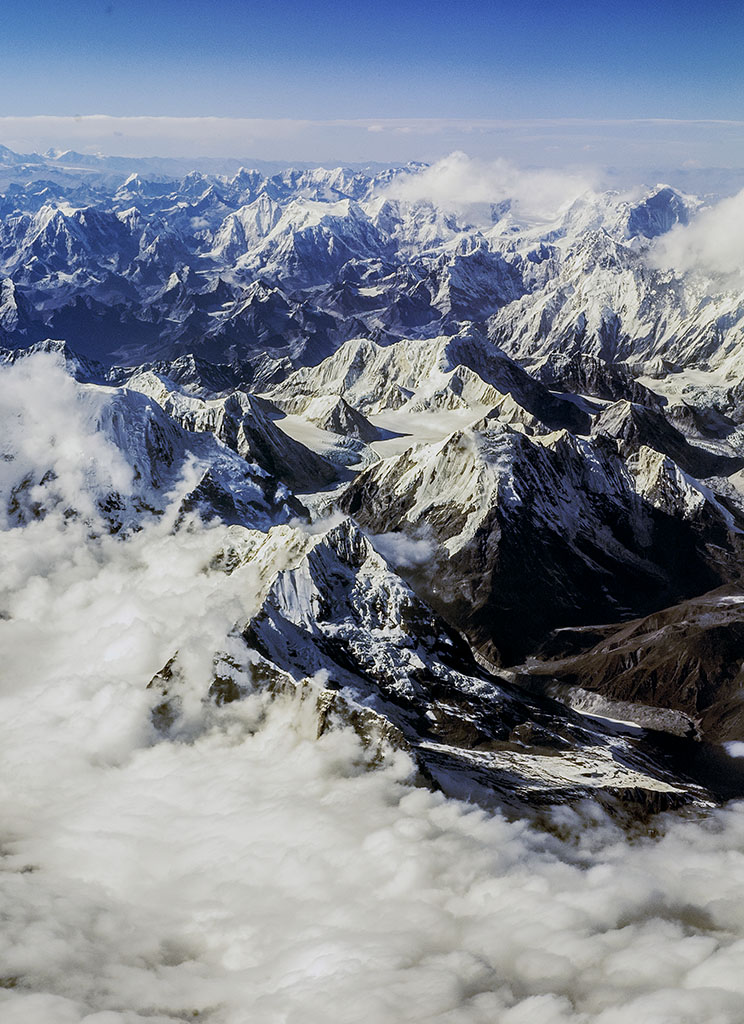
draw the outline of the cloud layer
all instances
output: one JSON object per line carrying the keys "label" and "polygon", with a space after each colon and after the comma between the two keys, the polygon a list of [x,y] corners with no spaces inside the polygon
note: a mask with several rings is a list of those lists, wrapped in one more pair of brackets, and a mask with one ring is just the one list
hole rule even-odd
{"label": "cloud layer", "polygon": [[[219,708],[202,704],[214,652],[225,648],[230,625],[255,608],[260,581],[250,562],[228,577],[212,567],[215,554],[242,533],[218,525],[179,530],[154,522],[125,540],[99,534],[65,513],[119,456],[80,413],[76,386],[42,356],[0,373],[0,416],[20,425],[4,448],[37,477],[54,469],[59,500],[43,518],[2,533],[0,725],[1,866],[0,1016],[5,1024],[167,1024],[187,1020],[272,1024],[593,1024],[738,1024],[744,992],[744,809],[733,807],[701,821],[668,818],[662,839],[630,841],[595,812],[556,811],[553,834],[542,833],[411,786],[407,758],[392,756],[384,769],[368,771],[355,735],[340,729],[317,740],[307,705],[288,698],[269,704],[262,694]],[[176,738],[164,739],[153,730],[149,712],[158,695],[145,684],[177,649],[184,670],[187,722]],[[36,441],[25,409],[45,418]],[[88,474],[74,470],[74,453],[94,462]]]}

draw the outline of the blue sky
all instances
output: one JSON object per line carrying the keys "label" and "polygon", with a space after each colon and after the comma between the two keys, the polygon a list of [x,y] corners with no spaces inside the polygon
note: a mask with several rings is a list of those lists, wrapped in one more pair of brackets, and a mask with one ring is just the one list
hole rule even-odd
{"label": "blue sky", "polygon": [[253,0],[210,2],[203,0],[28,0],[3,4],[0,60],[3,114],[146,114],[316,118],[419,117],[589,117],[738,118],[742,113],[744,5],[737,0],[713,0],[706,5],[681,0],[530,2],[490,0],[325,0]]}
{"label": "blue sky", "polygon": [[0,116],[105,114],[329,121],[356,119],[453,119],[498,121],[584,119],[596,124],[609,119],[738,120],[744,116],[744,5],[738,0],[713,0],[705,6],[683,0],[529,2],[492,0],[365,0],[361,2],[330,0],[224,0],[218,3],[201,0],[28,0],[3,4],[0,40]]}

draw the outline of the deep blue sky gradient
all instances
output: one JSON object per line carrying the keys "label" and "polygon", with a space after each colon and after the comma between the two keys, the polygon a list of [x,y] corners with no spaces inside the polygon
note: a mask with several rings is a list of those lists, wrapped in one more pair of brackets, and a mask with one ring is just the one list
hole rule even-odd
{"label": "deep blue sky gradient", "polygon": [[415,117],[744,118],[744,4],[739,0],[712,0],[707,5],[681,0],[506,2],[499,0],[347,0],[261,0],[178,0],[27,0],[3,3],[0,24],[0,115],[79,114],[324,118]]}

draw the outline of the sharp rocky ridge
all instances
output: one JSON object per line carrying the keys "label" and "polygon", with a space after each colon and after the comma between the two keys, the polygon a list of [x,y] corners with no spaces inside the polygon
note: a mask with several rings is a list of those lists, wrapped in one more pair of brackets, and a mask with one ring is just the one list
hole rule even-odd
{"label": "sharp rocky ridge", "polygon": [[0,207],[0,362],[4,378],[58,391],[117,461],[118,470],[80,468],[76,497],[65,490],[58,433],[52,433],[47,461],[24,457],[31,418],[18,412],[4,442],[1,513],[6,531],[29,530],[52,515],[87,525],[89,543],[110,534],[125,544],[157,523],[177,532],[228,528],[205,573],[253,572],[255,601],[233,624],[197,688],[175,647],[158,672],[137,682],[151,694],[151,726],[162,739],[194,730],[194,708],[223,707],[258,691],[304,699],[319,735],[341,724],[359,732],[374,764],[404,749],[421,784],[517,814],[541,815],[552,806],[594,798],[623,820],[683,804],[707,807],[733,794],[725,743],[744,740],[740,703],[744,657],[740,608],[744,608],[744,298],[728,278],[705,291],[695,273],[661,269],[659,240],[693,222],[707,202],[662,185],[628,194],[587,193],[538,223],[509,202],[457,213],[426,200],[402,200],[395,185],[420,169],[236,170],[228,174],[126,173],[100,160],[74,171],[62,159],[19,158],[3,167]]}

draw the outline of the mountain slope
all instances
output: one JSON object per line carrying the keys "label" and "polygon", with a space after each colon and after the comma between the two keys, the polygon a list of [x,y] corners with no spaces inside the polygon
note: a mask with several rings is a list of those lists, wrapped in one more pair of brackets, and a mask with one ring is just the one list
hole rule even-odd
{"label": "mountain slope", "polygon": [[426,539],[432,543],[431,562],[420,568],[421,584],[428,598],[490,658],[499,661],[519,660],[551,628],[624,617],[667,604],[741,575],[741,530],[709,491],[684,474],[668,458],[645,447],[625,462],[611,439],[580,440],[564,432],[532,440],[502,424],[485,423],[456,433],[437,444],[418,447],[364,470],[340,499],[340,505],[374,533],[401,532]]}

